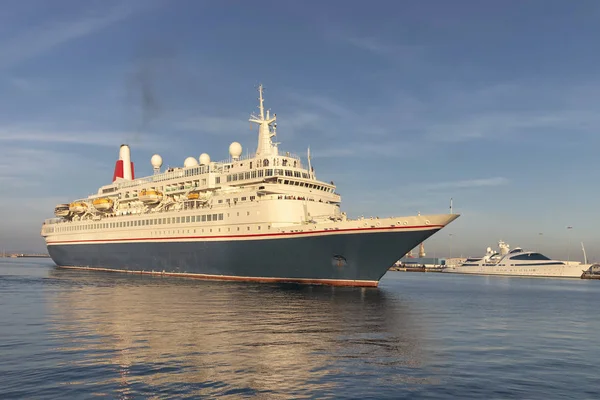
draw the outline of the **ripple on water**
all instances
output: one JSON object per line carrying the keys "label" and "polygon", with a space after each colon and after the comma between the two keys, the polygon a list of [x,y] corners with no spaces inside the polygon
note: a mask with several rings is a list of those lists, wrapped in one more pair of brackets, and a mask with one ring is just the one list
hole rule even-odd
{"label": "ripple on water", "polygon": [[379,289],[338,288],[294,285],[244,284],[64,270],[55,269],[46,261],[0,261],[0,354],[0,398],[74,398],[96,396],[127,398],[240,397],[277,398],[303,397],[322,398],[554,398],[563,397],[596,398],[600,395],[596,382],[600,351],[593,343],[600,324],[593,316],[600,297],[598,287],[587,282],[534,279],[490,278],[436,274],[387,273]]}

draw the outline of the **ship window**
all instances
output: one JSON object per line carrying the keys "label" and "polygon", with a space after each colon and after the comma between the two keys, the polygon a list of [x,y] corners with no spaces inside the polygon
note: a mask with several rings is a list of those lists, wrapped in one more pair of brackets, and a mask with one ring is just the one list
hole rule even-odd
{"label": "ship window", "polygon": [[217,214],[213,214],[213,221],[217,221],[218,219],[218,215]]}
{"label": "ship window", "polygon": [[248,225],[247,230],[250,231],[250,226],[249,227]]}
{"label": "ship window", "polygon": [[251,173],[251,177],[254,178],[258,177],[257,176],[257,171],[255,170],[254,169]]}
{"label": "ship window", "polygon": [[299,177],[297,178],[301,177],[301,176],[300,172],[296,171],[294,171],[294,177]]}
{"label": "ship window", "polygon": [[187,216],[186,219],[186,223],[188,223],[192,220],[190,220],[190,216]]}
{"label": "ship window", "polygon": [[539,253],[530,253],[526,254],[521,254],[514,256],[511,257],[511,260],[528,260],[533,261],[550,260],[549,258]]}
{"label": "ship window", "polygon": [[274,174],[277,175],[284,175],[283,169],[275,169],[275,170]]}
{"label": "ship window", "polygon": [[237,231],[240,231],[240,227],[237,227]]}
{"label": "ship window", "polygon": [[229,182],[231,182],[232,179],[231,175],[227,175],[226,181]]}
{"label": "ship window", "polygon": [[212,215],[208,214],[210,215],[207,215],[207,220],[208,222],[212,221]]}
{"label": "ship window", "polygon": [[308,174],[303,172],[302,175],[303,178],[308,179]]}
{"label": "ship window", "polygon": [[267,159],[266,158],[263,162],[263,166],[266,167],[270,166],[269,165],[269,160]]}
{"label": "ship window", "polygon": [[233,174],[232,176],[232,180],[235,181],[237,181],[238,176],[237,174]]}
{"label": "ship window", "polygon": [[250,179],[250,172],[245,172],[245,179]]}
{"label": "ship window", "polygon": [[181,217],[176,217],[176,223],[179,223],[177,224],[181,223]]}
{"label": "ship window", "polygon": [[223,214],[222,213],[220,214],[219,215],[218,219],[221,220],[223,220]]}
{"label": "ship window", "polygon": [[206,220],[206,215],[202,215],[202,222],[205,222]]}
{"label": "ship window", "polygon": [[250,214],[250,212],[248,210],[247,213],[248,217]]}
{"label": "ship window", "polygon": [[253,201],[255,198],[255,196],[250,196],[250,200]]}
{"label": "ship window", "polygon": [[261,230],[261,226],[258,226],[257,229],[260,230]]}
{"label": "ship window", "polygon": [[220,184],[220,177],[216,177],[215,179],[215,183],[218,184]]}
{"label": "ship window", "polygon": [[223,202],[222,198],[221,200],[218,200],[219,205],[220,204],[223,203]]}
{"label": "ship window", "polygon": [[265,176],[272,176],[273,174],[273,170],[271,169],[266,169],[265,172]]}
{"label": "ship window", "polygon": [[263,170],[259,170],[258,173],[258,177],[263,177]]}
{"label": "ship window", "polygon": [[241,197],[241,201],[245,201],[248,199],[245,197]]}
{"label": "ship window", "polygon": [[196,216],[191,216],[191,221],[192,223],[196,222]]}
{"label": "ship window", "polygon": [[293,175],[292,171],[288,170],[285,170],[285,175],[288,176],[293,176]]}
{"label": "ship window", "polygon": [[300,183],[297,181],[295,181],[294,184],[296,186],[298,186]]}
{"label": "ship window", "polygon": [[241,180],[245,179],[244,178],[244,173],[239,173],[238,175],[238,179]]}
{"label": "ship window", "polygon": [[[288,180],[284,180],[283,183],[284,184],[289,184],[289,181]],[[281,181],[283,180],[279,180],[279,183],[283,182]]]}

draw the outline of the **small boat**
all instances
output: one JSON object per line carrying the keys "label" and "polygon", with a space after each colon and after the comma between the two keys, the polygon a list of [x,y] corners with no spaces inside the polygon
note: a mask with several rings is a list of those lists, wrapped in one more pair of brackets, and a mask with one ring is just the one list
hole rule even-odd
{"label": "small boat", "polygon": [[581,276],[582,279],[600,279],[600,264],[593,264],[586,270],[585,270]]}
{"label": "small boat", "polygon": [[156,204],[162,201],[163,196],[161,192],[157,190],[151,189],[142,189],[140,192],[138,197],[140,201],[141,201],[146,204]]}
{"label": "small boat", "polygon": [[200,196],[200,193],[197,191],[193,191],[189,193],[187,197],[189,201],[190,200],[198,200]]}
{"label": "small boat", "polygon": [[58,204],[55,208],[55,215],[58,217],[68,217],[70,214],[70,209],[69,204]]}
{"label": "small boat", "polygon": [[88,208],[88,207],[87,203],[83,202],[74,202],[69,204],[69,211],[72,213],[77,214],[81,214],[86,212]]}
{"label": "small boat", "polygon": [[197,200],[202,202],[206,202],[210,197],[210,193],[197,191],[193,191],[187,194],[188,201],[189,200]]}
{"label": "small boat", "polygon": [[109,198],[96,198],[98,199],[94,199],[92,203],[94,207],[95,208],[100,211],[107,211],[113,208],[113,200]]}

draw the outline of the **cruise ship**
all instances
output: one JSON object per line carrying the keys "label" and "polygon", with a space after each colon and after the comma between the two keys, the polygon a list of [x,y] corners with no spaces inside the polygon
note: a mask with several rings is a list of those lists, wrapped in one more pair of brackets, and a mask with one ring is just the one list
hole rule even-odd
{"label": "cruise ship", "polygon": [[46,242],[49,254],[58,267],[190,277],[206,279],[353,286],[376,286],[392,264],[404,254],[457,218],[457,214],[420,215],[381,218],[375,217],[351,219],[341,209],[341,198],[334,183],[317,179],[308,150],[306,166],[298,155],[280,151],[273,139],[277,133],[277,116],[264,107],[263,88],[260,84],[258,114],[252,114],[249,121],[258,125],[258,145],[254,155],[242,157],[242,146],[237,142],[230,143],[228,159],[215,163],[208,154],[186,158],[181,167],[162,170],[162,157],[156,153],[150,159],[154,172],[151,176],[136,178],[129,145],[121,145],[111,184],[100,187],[96,194],[54,207],[55,218],[44,220],[41,233]]}
{"label": "cruise ship", "polygon": [[498,242],[499,251],[492,250],[492,248],[488,246],[485,256],[480,258],[469,258],[463,263],[458,265],[445,267],[444,272],[468,274],[524,276],[543,277],[581,278],[583,272],[589,268],[591,264],[587,264],[575,261],[565,261],[553,260],[538,252],[529,251],[525,251],[521,248],[517,247],[511,250],[509,245],[503,241]]}

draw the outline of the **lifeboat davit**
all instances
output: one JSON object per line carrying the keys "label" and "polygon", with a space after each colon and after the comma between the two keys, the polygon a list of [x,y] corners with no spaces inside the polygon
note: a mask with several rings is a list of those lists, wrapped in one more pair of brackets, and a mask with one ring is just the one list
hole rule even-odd
{"label": "lifeboat davit", "polygon": [[69,204],[58,204],[55,208],[55,215],[58,217],[68,217],[70,214],[70,209]]}
{"label": "lifeboat davit", "polygon": [[146,204],[154,204],[158,203],[162,200],[163,196],[161,192],[156,190],[150,189],[144,189],[142,190],[141,190],[138,197],[140,201],[141,201]]}
{"label": "lifeboat davit", "polygon": [[83,202],[74,202],[69,205],[69,211],[74,214],[81,214],[87,211],[88,207],[87,203]]}
{"label": "lifeboat davit", "polygon": [[113,200],[109,198],[97,198],[92,201],[94,208],[95,208],[100,211],[107,211],[113,208]]}

